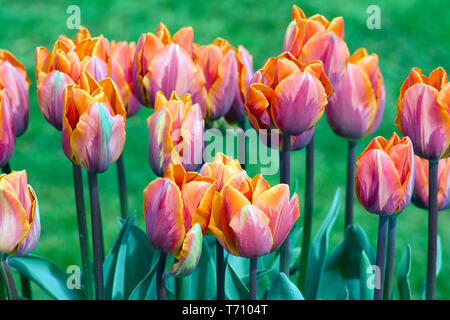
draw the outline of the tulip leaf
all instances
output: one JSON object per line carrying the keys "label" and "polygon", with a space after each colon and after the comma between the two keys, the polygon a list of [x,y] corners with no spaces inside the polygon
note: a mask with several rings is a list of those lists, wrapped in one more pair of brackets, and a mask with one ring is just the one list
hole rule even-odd
{"label": "tulip leaf", "polygon": [[[199,261],[198,265],[196,269],[191,275],[187,277],[192,285],[191,286],[191,290],[189,298],[197,300],[206,300],[214,298],[216,295],[216,267],[215,260],[211,252],[210,247],[206,238],[203,242],[202,254]],[[215,248],[215,242],[214,245]]]}
{"label": "tulip leaf", "polygon": [[373,300],[374,294],[374,288],[372,288],[369,285],[371,274],[367,272],[368,269],[372,264],[370,260],[366,254],[363,250],[361,254],[360,269],[360,294],[359,299],[362,300]]}
{"label": "tulip leaf", "polygon": [[[242,281],[235,269],[231,263],[227,263],[225,275],[225,292],[228,299],[235,300],[247,300],[249,297],[249,291],[246,285]],[[228,255],[230,258],[235,256]],[[227,261],[231,261],[228,258]]]}
{"label": "tulip leaf", "polygon": [[340,189],[338,189],[335,195],[330,209],[324,221],[316,235],[313,241],[309,252],[308,259],[306,282],[304,294],[307,299],[316,299],[322,274],[325,267],[325,262],[328,246],[329,235],[338,214],[340,205],[339,201],[340,195]]}
{"label": "tulip leaf", "polygon": [[155,278],[157,267],[157,260],[155,260],[152,265],[149,272],[145,277],[136,287],[130,295],[128,299],[131,300],[156,300],[156,282]]}
{"label": "tulip leaf", "polygon": [[409,243],[403,254],[398,268],[397,275],[397,281],[399,292],[399,296],[400,300],[411,300],[411,288],[409,279],[409,275],[411,270],[411,248]]}
{"label": "tulip leaf", "polygon": [[111,250],[105,260],[104,264],[105,296],[109,299],[127,299],[128,297],[148,272],[149,268],[156,259],[156,250],[150,245],[144,232],[135,226],[135,216],[119,221],[121,228]]}
{"label": "tulip leaf", "polygon": [[67,285],[67,281],[68,275],[52,262],[41,257],[33,255],[29,255],[24,257],[13,257],[9,258],[9,264],[21,274],[35,283],[48,294],[53,298],[59,300],[76,300],[80,299],[75,290],[70,290]]}
{"label": "tulip leaf", "polygon": [[[440,236],[438,235],[437,239],[437,243],[436,262],[436,276],[438,276],[440,272],[442,264],[442,246]],[[422,286],[421,294],[420,298],[423,300],[425,300],[426,296],[426,288],[427,278],[426,275]]]}
{"label": "tulip leaf", "polygon": [[345,280],[337,269],[333,269],[331,270],[325,270],[322,275],[317,296],[317,299],[332,300],[347,300],[349,297],[349,291]]}
{"label": "tulip leaf", "polygon": [[289,279],[283,272],[279,272],[277,277],[274,281],[272,286],[269,291],[267,297],[268,300],[305,300],[299,289]]}

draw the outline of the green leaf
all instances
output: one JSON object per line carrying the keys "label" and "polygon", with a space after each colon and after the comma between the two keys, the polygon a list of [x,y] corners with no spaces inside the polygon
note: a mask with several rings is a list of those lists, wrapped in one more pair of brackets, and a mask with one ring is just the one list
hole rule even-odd
{"label": "green leaf", "polygon": [[306,282],[304,295],[308,299],[316,299],[322,274],[325,266],[325,260],[327,255],[329,235],[338,213],[340,204],[339,200],[340,196],[340,189],[338,189],[335,195],[330,209],[322,225],[316,235],[313,241],[309,252],[308,259]]}
{"label": "green leaf", "polygon": [[374,291],[373,287],[372,290],[368,284],[369,277],[371,276],[367,271],[368,269],[372,264],[365,252],[366,251],[362,251],[361,255],[360,268],[360,300],[373,300],[374,295]]}
{"label": "green leaf", "polygon": [[[440,237],[438,234],[437,239],[437,243],[436,262],[436,278],[439,274],[441,269],[442,261],[442,246]],[[426,288],[427,278],[426,275],[423,283],[421,293],[421,297],[420,295],[421,300],[425,300],[426,296]]]}
{"label": "green leaf", "polygon": [[[235,269],[231,263],[227,263],[227,266],[225,274],[225,293],[228,299],[235,300],[247,300],[249,297],[249,291],[246,285],[242,281]],[[231,259],[226,259],[229,261]],[[228,256],[231,257],[231,255]]]}
{"label": "green leaf", "polygon": [[349,297],[349,291],[345,280],[337,269],[333,269],[331,270],[325,270],[322,275],[317,296],[317,299],[330,300],[347,300]]}
{"label": "green leaf", "polygon": [[411,248],[409,243],[403,254],[398,268],[397,275],[397,281],[399,292],[399,296],[400,300],[411,300],[411,288],[409,280],[409,276],[411,269]]}
{"label": "green leaf", "polygon": [[21,274],[37,284],[42,289],[52,297],[58,300],[78,300],[79,297],[75,291],[68,289],[67,284],[68,275],[52,262],[41,257],[32,255],[29,255],[24,257],[13,257],[9,258],[9,265],[14,268]]}
{"label": "green leaf", "polygon": [[202,254],[197,267],[195,271],[191,275],[187,277],[191,283],[189,299],[200,300],[206,300],[214,298],[216,295],[216,267],[215,260],[211,252],[208,242],[205,237],[205,241],[203,243]]}
{"label": "green leaf", "polygon": [[146,276],[136,287],[129,297],[129,300],[156,300],[156,283],[155,278],[157,267],[157,260],[155,260],[150,270]]}
{"label": "green leaf", "polygon": [[304,300],[304,298],[300,291],[289,279],[283,272],[279,272],[278,276],[275,280],[268,294],[267,299],[272,300]]}

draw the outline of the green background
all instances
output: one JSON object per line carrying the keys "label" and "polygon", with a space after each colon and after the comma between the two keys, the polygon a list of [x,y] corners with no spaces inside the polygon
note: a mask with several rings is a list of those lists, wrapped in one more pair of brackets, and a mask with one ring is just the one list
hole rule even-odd
{"label": "green background", "polygon": [[[141,33],[155,31],[159,22],[163,21],[172,33],[184,26],[191,25],[194,29],[196,43],[209,44],[218,36],[228,39],[233,45],[243,44],[253,55],[256,70],[270,57],[280,53],[286,26],[290,22],[292,5],[296,2],[308,16],[319,13],[329,18],[342,15],[345,20],[345,38],[351,52],[362,46],[378,54],[386,86],[386,106],[383,121],[374,135],[359,142],[356,154],[360,154],[373,136],[381,135],[387,138],[392,134],[399,88],[412,67],[419,67],[427,74],[440,65],[449,71],[450,41],[448,36],[450,7],[444,8],[443,1],[404,0],[400,1],[356,1],[314,0],[297,2],[268,0],[250,1],[238,0],[216,1],[71,1],[16,1],[0,0],[0,48],[10,50],[25,64],[32,83],[30,90],[30,124],[25,134],[18,139],[16,150],[10,162],[14,170],[27,169],[30,184],[35,188],[39,200],[42,228],[41,239],[34,253],[51,259],[64,269],[73,264],[80,264],[71,164],[62,152],[59,132],[46,123],[37,105],[34,54],[37,46],[51,48],[58,35],[63,34],[73,37],[77,31],[66,29],[67,7],[75,3],[81,8],[81,24],[87,27],[93,35],[103,34],[110,40],[137,41]],[[337,187],[345,188],[347,142],[332,133],[324,116],[316,127],[315,197],[314,232],[318,228],[327,211]],[[127,140],[124,148],[130,209],[136,212],[140,226],[144,227],[142,208],[144,187],[154,178],[148,163],[148,133],[145,119],[152,113],[150,109],[142,108],[139,113],[127,121]],[[426,269],[427,235],[427,213],[411,205],[398,217],[397,262],[408,243],[412,245],[412,268],[411,275],[413,298],[418,299]],[[101,204],[105,233],[106,249],[110,248],[118,230],[119,202],[116,169],[113,164],[108,171],[99,177]],[[450,298],[450,252],[447,248],[450,238],[449,225],[450,219],[448,210],[439,216],[439,231],[443,247],[443,266],[437,281],[437,297],[441,299]],[[298,180],[302,222],[304,195],[304,151],[296,151],[292,157],[291,182]],[[355,199],[355,221],[364,227],[374,247],[376,243],[377,216],[367,213]],[[381,8],[381,30],[369,30],[366,25],[366,8],[373,3]],[[331,236],[331,250],[342,241],[344,225],[344,202]],[[250,175],[258,173],[258,166],[249,166]],[[278,176],[272,176],[267,178],[272,184],[278,181]],[[90,200],[85,189],[87,209]]]}

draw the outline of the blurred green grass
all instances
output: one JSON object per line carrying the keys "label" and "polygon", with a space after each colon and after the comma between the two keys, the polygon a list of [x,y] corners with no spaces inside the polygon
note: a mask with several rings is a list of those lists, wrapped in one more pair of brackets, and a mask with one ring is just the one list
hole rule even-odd
{"label": "blurred green grass", "polygon": [[[331,0],[313,1],[230,0],[226,1],[105,1],[84,0],[75,2],[81,9],[81,23],[89,29],[93,35],[104,34],[108,39],[137,41],[141,33],[154,32],[159,22],[163,21],[173,33],[185,25],[193,25],[196,43],[206,44],[220,36],[227,39],[234,45],[242,44],[253,54],[255,69],[260,67],[268,57],[276,55],[281,51],[285,29],[291,18],[291,7],[296,2],[308,16],[319,13],[329,18],[342,15],[345,20],[345,37],[351,52],[362,46],[379,55],[381,69],[385,79],[387,96],[384,118],[376,134],[390,137],[393,130],[399,88],[413,66],[417,66],[427,74],[439,65],[450,71],[449,61],[450,43],[448,36],[450,8],[441,2],[413,0],[391,1],[335,1]],[[16,1],[0,0],[0,48],[11,50],[25,65],[32,83],[30,90],[30,124],[26,133],[18,139],[15,153],[11,160],[13,169],[27,169],[30,184],[34,186],[39,199],[42,228],[41,240],[34,253],[51,259],[64,269],[69,265],[80,264],[71,165],[62,152],[59,133],[46,123],[38,108],[34,68],[34,51],[37,46],[51,47],[60,33],[74,37],[76,31],[66,29],[67,8],[74,1]],[[329,129],[326,119],[322,119],[317,126],[316,133],[315,193],[314,232],[318,228],[327,211],[337,187],[345,188],[347,144]],[[148,133],[145,120],[152,112],[143,107],[140,112],[127,122],[127,138],[125,152],[130,209],[136,212],[139,225],[143,228],[142,191],[154,177],[147,162]],[[408,243],[412,245],[412,265],[411,282],[414,298],[418,299],[426,269],[427,235],[427,213],[410,205],[398,219],[397,263]],[[101,201],[106,247],[110,248],[118,231],[117,220],[119,204],[115,166],[111,166],[107,173],[100,175]],[[450,253],[446,247],[450,240],[450,234],[447,230],[450,219],[448,210],[440,215],[440,234],[443,246],[443,266],[438,278],[437,295],[439,299],[450,299],[450,267],[449,263]],[[366,213],[355,199],[355,221],[364,227],[374,247],[376,243],[377,216]],[[304,150],[293,153],[291,181],[298,181],[302,217],[304,184]],[[381,7],[381,30],[370,30],[366,27],[367,7],[375,3]],[[342,241],[344,225],[343,202],[341,212],[331,236],[331,250]],[[359,155],[373,136],[358,143]],[[250,175],[258,173],[258,166],[249,166]],[[272,184],[278,181],[277,176],[267,177]],[[89,200],[86,193],[86,206]]]}

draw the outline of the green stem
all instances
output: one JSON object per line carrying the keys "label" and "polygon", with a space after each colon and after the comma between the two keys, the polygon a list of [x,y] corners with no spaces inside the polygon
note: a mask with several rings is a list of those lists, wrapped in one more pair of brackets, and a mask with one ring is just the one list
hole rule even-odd
{"label": "green stem", "polygon": [[394,275],[395,263],[396,234],[396,226],[397,214],[390,217],[389,216],[388,237],[388,244],[386,266],[386,270],[384,290],[384,300],[390,300],[392,297],[392,292]]}
{"label": "green stem", "polygon": [[160,255],[157,267],[156,281],[157,297],[158,300],[166,300],[166,292],[164,274],[166,261],[167,253],[165,252],[161,252]]}
{"label": "green stem", "polygon": [[347,168],[346,201],[345,230],[348,228],[347,227],[353,224],[353,209],[355,182],[355,173],[356,167],[355,169],[356,159],[356,142],[352,141],[349,141],[348,144]]}
{"label": "green stem", "polygon": [[225,269],[224,254],[224,250],[222,246],[218,240],[216,240],[216,270],[217,292],[217,300],[225,300]]}
{"label": "green stem", "polygon": [[257,258],[251,258],[250,261],[249,283],[249,288],[250,300],[257,300]]}
{"label": "green stem", "polygon": [[[285,184],[290,185],[290,160],[291,140],[291,136],[283,134],[282,145],[282,149],[280,153],[280,182]],[[289,277],[289,234],[281,246],[280,251],[280,272],[284,272]]]}
{"label": "green stem", "polygon": [[386,246],[387,226],[388,216],[380,215],[379,216],[378,239],[377,243],[376,264],[379,268],[379,288],[375,288],[374,295],[374,300],[382,300],[383,296],[384,282],[385,269],[386,253]]}
{"label": "green stem", "polygon": [[13,275],[12,274],[8,261],[8,256],[4,255],[0,262],[0,269],[5,286],[9,301],[10,300],[19,300],[18,294]]}
{"label": "green stem", "polygon": [[434,300],[436,297],[436,292],[437,250],[438,221],[438,166],[439,162],[436,160],[429,160],[429,220],[428,243],[427,277],[426,296],[426,300]]}

